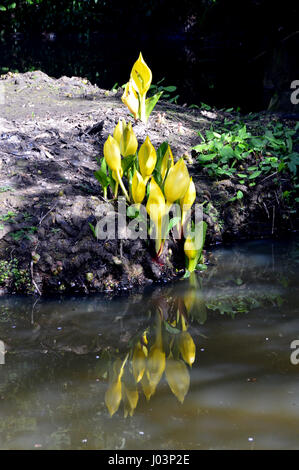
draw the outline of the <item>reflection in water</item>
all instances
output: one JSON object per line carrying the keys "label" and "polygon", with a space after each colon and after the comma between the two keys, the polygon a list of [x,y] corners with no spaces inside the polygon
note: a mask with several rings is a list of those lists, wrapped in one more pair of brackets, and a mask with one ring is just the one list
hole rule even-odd
{"label": "reflection in water", "polygon": [[[190,368],[195,360],[196,349],[195,344],[188,330],[188,315],[195,306],[202,303],[199,299],[199,285],[194,272],[189,278],[190,286],[186,291],[183,299],[169,295],[156,300],[154,307],[149,312],[150,317],[155,310],[155,323],[137,334],[136,338],[124,360],[116,359],[109,366],[109,385],[105,395],[105,402],[111,416],[117,411],[122,401],[124,406],[124,416],[132,416],[137,405],[141,390],[148,401],[154,393],[164,373],[170,389],[179,401],[183,403],[190,385],[190,377],[187,364]],[[141,387],[137,387],[140,382]]]}
{"label": "reflection in water", "polygon": [[179,282],[147,288],[144,293],[114,298],[99,296],[86,298],[36,299],[11,296],[0,298],[0,337],[5,346],[5,365],[0,366],[0,449],[192,449],[217,448],[298,448],[299,401],[298,366],[291,363],[291,343],[299,337],[298,305],[299,243],[295,240],[289,243],[255,242],[215,250],[206,273]]}

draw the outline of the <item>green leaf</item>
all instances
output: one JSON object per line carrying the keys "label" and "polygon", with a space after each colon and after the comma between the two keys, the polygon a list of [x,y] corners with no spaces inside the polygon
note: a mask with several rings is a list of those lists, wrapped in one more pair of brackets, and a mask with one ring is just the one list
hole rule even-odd
{"label": "green leaf", "polygon": [[176,91],[177,87],[175,86],[165,86],[167,87],[163,87],[163,90],[170,93]]}
{"label": "green leaf", "polygon": [[121,160],[121,164],[124,174],[127,175],[128,170],[131,169],[135,162],[137,157],[136,155],[130,155],[126,157],[125,157]]}
{"label": "green leaf", "polygon": [[0,11],[6,11],[7,10],[5,6],[1,5],[0,6]]}
{"label": "green leaf", "polygon": [[149,117],[155,106],[162,95],[163,93],[163,91],[157,93],[151,97],[146,99],[145,102],[145,111],[146,119],[147,121]]}
{"label": "green leaf", "polygon": [[249,179],[254,179],[258,177],[262,172],[261,170],[258,170],[256,171],[249,176]]}

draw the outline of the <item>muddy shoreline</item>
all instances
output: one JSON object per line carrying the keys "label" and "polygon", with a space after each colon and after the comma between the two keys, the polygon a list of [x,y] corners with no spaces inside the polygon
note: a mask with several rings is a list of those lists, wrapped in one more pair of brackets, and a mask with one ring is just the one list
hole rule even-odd
{"label": "muddy shoreline", "polygon": [[[93,174],[98,167],[97,158],[102,155],[103,144],[120,118],[131,119],[120,99],[121,93],[102,90],[79,77],[53,79],[40,72],[29,72],[25,74],[8,74],[0,78],[0,85],[5,92],[0,118],[0,294],[14,293],[46,295],[53,294],[86,294],[100,292],[112,293],[140,289],[154,282],[166,282],[184,274],[184,261],[179,244],[169,241],[165,247],[161,263],[155,262],[150,248],[145,240],[114,240],[96,241],[89,224],[95,225],[97,210],[104,203],[99,185]],[[215,182],[201,171],[191,150],[199,141],[198,132],[210,127],[211,123],[221,122],[230,115],[224,112],[190,109],[160,101],[146,124],[132,122],[135,134],[141,144],[148,134],[155,148],[167,139],[176,158],[184,155],[197,189],[197,203],[204,203],[204,218],[208,225],[206,247],[207,251],[216,244],[243,240],[282,236],[298,229],[298,217],[282,200],[279,193],[290,186],[287,177],[279,190],[271,177],[263,179],[252,189],[228,179]],[[259,120],[279,120],[279,116],[260,113]],[[230,201],[239,189],[244,193],[243,201]]]}

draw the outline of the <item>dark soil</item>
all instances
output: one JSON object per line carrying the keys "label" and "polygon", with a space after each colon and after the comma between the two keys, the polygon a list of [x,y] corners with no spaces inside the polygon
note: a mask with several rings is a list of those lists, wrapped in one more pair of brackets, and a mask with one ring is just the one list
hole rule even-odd
{"label": "dark soil", "polygon": [[[88,223],[95,225],[97,212],[104,202],[99,185],[93,174],[98,167],[96,158],[102,155],[103,144],[120,118],[130,119],[127,109],[120,100],[121,92],[109,92],[92,85],[86,80],[77,77],[53,79],[41,72],[30,72],[23,74],[8,74],[1,77],[0,86],[5,89],[5,103],[1,105],[0,131],[0,290],[2,294],[15,292],[40,294],[110,292],[141,287],[153,282],[164,282],[184,273],[184,259],[180,245],[170,241],[165,247],[160,264],[153,260],[153,254],[146,241],[116,240],[96,241]],[[148,134],[156,149],[163,141],[168,140],[176,159],[184,154],[197,188],[197,202],[206,202],[204,217],[208,224],[207,247],[222,242],[281,235],[298,227],[293,214],[282,202],[280,191],[288,188],[289,181],[285,181],[284,188],[278,188],[271,177],[265,178],[256,187],[249,189],[230,180],[213,182],[200,171],[190,149],[200,141],[197,132],[231,116],[224,112],[189,109],[161,101],[156,107],[147,124],[131,122],[140,145]],[[245,196],[242,201],[229,201],[240,188]],[[259,120],[279,119],[273,115],[260,114]]]}

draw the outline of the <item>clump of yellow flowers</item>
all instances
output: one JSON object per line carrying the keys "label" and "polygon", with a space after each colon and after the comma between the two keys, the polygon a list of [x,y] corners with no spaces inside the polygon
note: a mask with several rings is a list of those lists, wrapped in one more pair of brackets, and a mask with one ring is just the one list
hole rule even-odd
{"label": "clump of yellow flowers", "polygon": [[[104,190],[104,199],[109,195],[107,191],[110,186],[115,199],[120,187],[128,203],[133,205],[138,210],[143,203],[150,218],[151,226],[150,230],[155,240],[155,247],[157,258],[162,254],[164,243],[172,226],[178,227],[180,234],[179,238],[185,237],[184,247],[188,272],[194,271],[200,259],[204,241],[206,227],[204,222],[192,228],[189,218],[191,208],[196,198],[196,191],[194,183],[183,158],[181,158],[175,163],[171,148],[167,142],[162,143],[156,151],[148,136],[138,149],[138,142],[131,123],[120,119],[114,130],[113,135],[109,135],[104,144],[103,150],[104,156],[100,163],[100,169],[94,173]],[[175,203],[180,210],[180,214],[172,225],[169,219],[169,211]],[[201,241],[198,245],[198,232],[201,232]],[[126,184],[122,181],[126,177]]]}
{"label": "clump of yellow flowers", "polygon": [[130,78],[125,87],[125,89],[121,99],[128,108],[136,120],[139,119],[143,122],[147,122],[150,114],[163,92],[160,92],[149,98],[146,98],[146,94],[150,88],[152,80],[152,72],[145,62],[141,52],[138,59],[134,64],[130,74]]}

